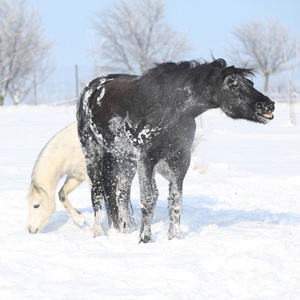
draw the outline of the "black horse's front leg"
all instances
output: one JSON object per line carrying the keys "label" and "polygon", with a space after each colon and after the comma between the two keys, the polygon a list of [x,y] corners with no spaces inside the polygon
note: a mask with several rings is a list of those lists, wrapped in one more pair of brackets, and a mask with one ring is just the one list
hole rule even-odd
{"label": "black horse's front leg", "polygon": [[154,166],[150,159],[145,159],[138,161],[138,169],[140,192],[140,203],[142,215],[141,227],[140,232],[140,243],[147,243],[152,240],[151,226],[151,222],[156,202],[156,196],[155,192],[156,188],[154,176]]}
{"label": "black horse's front leg", "polygon": [[169,226],[168,237],[170,239],[176,238],[180,239],[182,237],[180,223],[180,219],[182,207],[182,182],[179,183],[175,181],[176,182],[171,182],[169,185],[169,199],[168,197],[169,206],[170,224]]}
{"label": "black horse's front leg", "polygon": [[183,181],[190,164],[190,151],[185,149],[180,150],[182,151],[178,151],[176,156],[171,160],[169,160],[167,164],[169,169],[169,173],[166,179],[168,179],[169,183],[169,196],[168,200],[170,221],[168,236],[169,239],[178,238],[179,240],[182,236],[180,222],[181,213],[182,209],[182,199]]}

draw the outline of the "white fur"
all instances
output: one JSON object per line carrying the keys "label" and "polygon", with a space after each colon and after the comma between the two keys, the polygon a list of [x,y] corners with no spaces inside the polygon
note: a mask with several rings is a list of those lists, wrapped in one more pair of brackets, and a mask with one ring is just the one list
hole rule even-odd
{"label": "white fur", "polygon": [[55,190],[59,180],[64,176],[67,175],[66,181],[59,193],[59,197],[66,209],[69,216],[79,225],[83,225],[84,221],[81,215],[72,206],[68,200],[67,195],[71,192],[83,181],[89,181],[86,171],[84,158],[77,133],[77,123],[75,122],[59,132],[49,141],[40,153],[36,161],[32,172],[31,181],[29,188],[27,197],[29,210],[28,218],[26,228],[29,233],[39,233],[50,220],[55,210]]}

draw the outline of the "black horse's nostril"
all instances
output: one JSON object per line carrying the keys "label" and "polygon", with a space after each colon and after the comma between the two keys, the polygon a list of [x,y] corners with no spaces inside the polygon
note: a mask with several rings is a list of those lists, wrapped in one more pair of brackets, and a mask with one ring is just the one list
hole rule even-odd
{"label": "black horse's nostril", "polygon": [[255,103],[257,109],[264,110],[269,112],[273,112],[275,108],[275,103],[273,101],[269,100],[268,102],[257,101],[256,104]]}
{"label": "black horse's nostril", "polygon": [[272,102],[267,106],[270,111],[273,112],[275,109],[275,104],[276,103]]}

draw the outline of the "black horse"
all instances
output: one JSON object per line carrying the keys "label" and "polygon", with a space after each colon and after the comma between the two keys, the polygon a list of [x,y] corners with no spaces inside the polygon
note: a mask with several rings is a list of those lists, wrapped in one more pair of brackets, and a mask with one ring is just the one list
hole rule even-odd
{"label": "black horse", "polygon": [[252,82],[245,76],[253,74],[252,69],[228,67],[222,58],[209,63],[201,64],[195,61],[175,63],[163,63],[147,71],[140,76],[117,74],[97,78],[88,84],[81,94],[77,109],[78,132],[86,161],[87,171],[91,181],[91,196],[95,215],[94,236],[104,234],[101,203],[105,202],[108,213],[112,218],[114,226],[122,232],[130,232],[130,220],[129,205],[131,184],[136,171],[138,171],[140,190],[140,203],[142,214],[140,241],[145,243],[151,240],[151,221],[158,194],[154,177],[156,169],[169,180],[169,203],[170,224],[168,233],[169,239],[181,237],[180,222],[183,181],[190,163],[191,148],[196,128],[195,118],[209,109],[220,108],[232,119],[242,119],[265,124],[273,119],[274,102],[255,89]]}

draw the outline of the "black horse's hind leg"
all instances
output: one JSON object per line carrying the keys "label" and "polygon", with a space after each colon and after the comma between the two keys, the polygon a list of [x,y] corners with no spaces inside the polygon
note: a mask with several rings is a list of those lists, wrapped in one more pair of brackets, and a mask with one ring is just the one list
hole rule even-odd
{"label": "black horse's hind leg", "polygon": [[151,222],[157,197],[157,190],[155,182],[154,173],[154,166],[153,162],[149,159],[143,159],[138,162],[139,185],[140,187],[140,204],[142,213],[142,217],[140,233],[140,242],[147,243],[152,240],[151,226]]}
{"label": "black horse's hind leg", "polygon": [[117,184],[116,193],[116,198],[118,210],[118,223],[119,221],[118,228],[121,233],[127,233],[131,232],[130,209],[129,211],[130,196],[131,186],[136,170],[136,164],[134,161],[126,160],[119,160],[119,168]]}
{"label": "black horse's hind leg", "polygon": [[127,159],[117,158],[111,153],[107,152],[104,155],[103,177],[105,194],[107,202],[110,207],[111,215],[113,226],[123,233],[127,233],[131,232],[131,226],[129,205],[130,201],[130,194],[132,181],[135,175],[136,169],[136,162]]}
{"label": "black horse's hind leg", "polygon": [[109,226],[113,225],[116,228],[118,228],[118,210],[116,198],[116,192],[118,173],[118,166],[117,161],[114,155],[109,152],[105,151],[103,157],[103,174],[102,178],[104,187],[104,189],[106,200],[109,206],[110,215],[109,222]]}
{"label": "black horse's hind leg", "polygon": [[94,212],[95,219],[93,229],[92,229],[94,237],[106,234],[103,224],[104,218],[104,213],[102,209],[102,206],[105,201],[105,194],[104,190],[102,177],[103,161],[103,150],[97,142],[92,134],[88,134],[85,132],[80,132],[79,136],[82,146],[86,164],[86,170],[91,182],[91,199]]}

